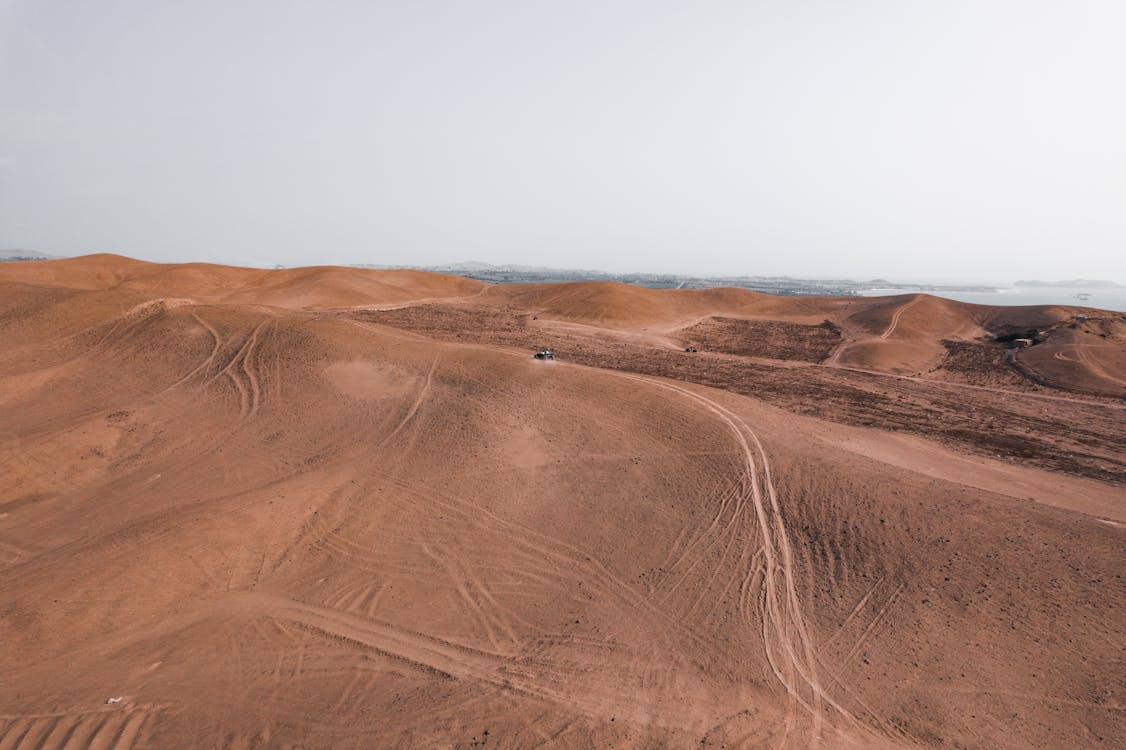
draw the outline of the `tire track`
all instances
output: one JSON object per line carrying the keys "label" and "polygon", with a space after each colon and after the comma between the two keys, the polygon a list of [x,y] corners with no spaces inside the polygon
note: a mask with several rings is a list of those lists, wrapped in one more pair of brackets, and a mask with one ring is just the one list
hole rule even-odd
{"label": "tire track", "polygon": [[259,409],[262,399],[262,392],[252,359],[256,355],[260,340],[260,333],[268,321],[263,321],[256,326],[251,335],[250,339],[239,364],[240,368],[244,374],[249,387],[249,403],[247,411],[242,419],[246,419],[255,415]]}
{"label": "tire track", "polygon": [[[838,720],[862,731],[871,731],[826,691],[820,680],[817,651],[805,620],[794,577],[794,557],[772,477],[766,451],[758,437],[742,418],[711,399],[686,388],[644,376],[600,370],[604,374],[640,382],[679,394],[708,410],[727,426],[739,445],[745,464],[743,474],[747,479],[727,502],[740,510],[729,518],[725,530],[750,513],[757,526],[762,548],[759,553],[746,553],[742,557],[762,561],[762,582],[759,599],[762,617],[763,644],[771,671],[787,693],[792,713],[801,708],[808,716],[810,739],[823,735],[827,716],[834,724]],[[665,621],[670,615],[652,603],[649,597],[642,597],[595,560],[590,560],[601,579],[599,583],[623,597],[622,602],[655,614]],[[469,505],[479,524],[482,517],[501,522],[501,530],[518,532],[512,538],[530,541],[527,529],[517,529],[480,507],[434,493],[423,493],[432,503],[455,507]],[[752,568],[739,585],[744,596],[752,589],[756,576]],[[562,563],[568,558],[573,566],[576,556],[558,549]],[[712,546],[729,541],[722,532]],[[723,510],[717,512],[716,525],[723,523]],[[541,555],[552,552],[541,546],[535,549]],[[674,620],[676,630],[684,630],[684,623]],[[793,729],[799,731],[795,714]]]}
{"label": "tire track", "polygon": [[280,403],[282,397],[283,369],[281,355],[283,348],[281,343],[280,322],[275,318],[271,327],[270,339],[270,343],[273,350],[273,361],[271,371],[273,385],[272,389],[274,398]]}
{"label": "tire track", "polygon": [[794,577],[794,557],[770,470],[768,457],[759,438],[741,417],[709,398],[684,387],[643,376],[614,372],[614,376],[642,382],[677,393],[694,401],[720,419],[736,438],[746,461],[746,473],[750,478],[748,494],[758,524],[763,556],[763,584],[761,598],[763,643],[770,668],[787,693],[789,704],[786,735],[782,745],[789,741],[792,727],[790,713],[797,705],[808,714],[811,724],[810,742],[823,735],[827,709],[855,729],[871,731],[826,691],[819,678],[817,652],[805,621]]}
{"label": "tire track", "polygon": [[426,376],[422,387],[405,415],[395,427],[377,446],[381,448],[387,445],[413,418],[430,392],[434,374],[441,356],[440,350],[432,362]]}
{"label": "tire track", "polygon": [[261,398],[261,394],[257,378],[248,362],[258,344],[261,331],[268,321],[263,319],[252,330],[235,352],[218,371],[206,381],[205,385],[212,383],[218,378],[225,375],[231,380],[238,394],[239,402],[239,423],[256,414]]}
{"label": "tire track", "polygon": [[881,334],[880,339],[885,340],[889,338],[896,329],[904,312],[918,303],[924,298],[920,295],[917,295],[894,311],[888,328]]}
{"label": "tire track", "polygon": [[173,384],[160,393],[165,393],[182,385],[202,371],[206,371],[214,362],[222,347],[222,340],[217,330],[203,319],[194,309],[191,314],[195,321],[207,331],[212,340],[212,347],[210,353],[202,362]]}
{"label": "tire track", "polygon": [[872,586],[853,608],[834,634],[822,645],[822,651],[829,647],[843,632],[852,621],[862,610],[885,579],[882,575]]}
{"label": "tire track", "polygon": [[[494,653],[370,618],[361,617],[274,595],[255,592],[230,601],[228,606],[240,610],[247,609],[303,631],[344,644],[365,648],[439,678],[491,686],[500,694],[517,695],[565,707],[571,712],[608,718],[636,713],[636,685],[619,679],[619,673],[609,663],[595,662],[593,668],[588,660],[560,662]],[[682,702],[671,700],[661,705],[675,713]],[[665,674],[656,683],[670,684],[671,675]],[[645,708],[638,716],[650,717]]]}
{"label": "tire track", "polygon": [[[705,649],[713,649],[690,628],[650,601],[612,573],[601,563],[559,540],[505,520],[485,509],[467,501],[433,490],[422,490],[405,480],[373,469],[372,474],[380,474],[385,485],[421,500],[420,507],[435,508],[454,514],[468,526],[496,536],[510,547],[509,553],[522,560],[519,569],[504,571],[520,579],[540,584],[560,595],[579,598],[575,601],[583,602],[581,591],[576,595],[571,588],[577,572],[588,594],[594,593],[609,601],[613,601],[627,614],[648,629],[659,626],[658,636],[672,646],[680,636]],[[322,512],[309,522],[300,537],[312,537],[312,543],[348,560],[348,564],[378,576],[394,572],[421,580],[432,576],[432,568],[416,565],[412,570],[376,553],[371,549],[343,537],[327,518],[330,508],[322,507]],[[484,595],[479,599],[457,589],[459,578],[442,558],[438,564],[447,571],[455,593],[480,605],[491,598]],[[439,549],[456,546],[439,540],[433,545]],[[488,623],[501,616],[481,612]],[[329,501],[338,506],[343,502],[343,495]],[[437,557],[431,552],[431,562]],[[471,584],[476,589],[481,583]]]}
{"label": "tire track", "polygon": [[[470,525],[499,534],[511,547],[510,551],[523,557],[527,565],[543,575],[556,578],[564,582],[572,578],[574,572],[581,572],[586,585],[623,605],[626,611],[648,626],[661,625],[661,638],[672,644],[678,635],[709,652],[714,652],[714,647],[678,618],[674,617],[616,575],[604,564],[580,549],[549,535],[507,520],[479,505],[432,489],[423,490],[396,476],[374,469],[373,473],[380,474],[387,483],[408,494],[412,494],[425,501],[424,507],[439,507],[459,515]],[[553,561],[556,565],[545,565],[545,560]]]}
{"label": "tire track", "polygon": [[840,669],[842,670],[847,667],[867,639],[878,625],[884,618],[906,587],[906,583],[901,583],[893,592],[883,606],[878,609],[870,623],[861,634],[850,651],[846,655],[842,661]]}
{"label": "tire track", "polygon": [[[742,512],[742,498],[745,493],[744,484],[746,480],[745,475],[732,485],[730,489],[722,494],[715,514],[705,529],[690,537],[691,541],[684,546],[680,553],[668,567],[670,576],[678,575],[669,586],[662,585],[654,590],[654,595],[660,594],[659,604],[663,606],[668,604],[678,589],[689,580],[692,573],[699,565],[704,564],[709,554],[728,537],[732,535],[732,524],[738,521]],[[719,532],[716,531],[728,510],[734,504],[730,517]],[[687,567],[678,574],[677,570],[687,561]]]}
{"label": "tire track", "polygon": [[[421,545],[424,552],[436,565],[445,568],[453,586],[471,614],[479,622],[494,653],[503,653],[512,651],[502,647],[497,635],[497,629],[494,625],[494,620],[501,620],[495,613],[487,613],[476,597],[472,595],[467,584],[467,576],[464,570],[457,570],[444,558],[435,553],[428,544],[423,541]],[[509,627],[504,623],[512,643],[517,643],[518,639]]]}
{"label": "tire track", "polygon": [[131,750],[159,708],[151,705],[129,705],[124,708],[116,707],[55,713],[0,717],[0,750],[121,750]]}

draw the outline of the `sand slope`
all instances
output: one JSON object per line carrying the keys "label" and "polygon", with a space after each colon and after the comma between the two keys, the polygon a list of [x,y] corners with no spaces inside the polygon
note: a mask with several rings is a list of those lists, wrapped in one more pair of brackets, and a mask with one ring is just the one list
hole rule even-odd
{"label": "sand slope", "polygon": [[[0,688],[0,747],[1121,747],[1124,548],[1120,485],[973,456],[928,441],[806,417],[730,391],[619,369],[533,361],[526,350],[457,336],[469,327],[427,332],[347,311],[417,304],[434,321],[465,308],[523,321],[540,314],[563,324],[574,345],[655,347],[648,336],[720,314],[812,325],[841,310],[840,327],[904,342],[978,330],[956,315],[932,326],[931,298],[859,314],[856,301],[767,299],[730,290],[673,297],[625,288],[497,288],[445,277],[331,269],[267,272],[192,266],[166,267],[104,257],[0,267],[0,426],[0,580],[0,638],[6,657]],[[1113,353],[1096,364],[1121,378]],[[1060,400],[1056,411],[1092,409]]]}

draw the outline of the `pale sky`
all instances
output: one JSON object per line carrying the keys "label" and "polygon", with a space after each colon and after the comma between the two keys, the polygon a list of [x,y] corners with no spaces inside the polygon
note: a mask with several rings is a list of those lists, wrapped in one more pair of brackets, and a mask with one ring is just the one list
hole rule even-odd
{"label": "pale sky", "polygon": [[64,254],[112,252],[159,261],[203,260],[248,265],[350,263],[427,265],[461,260],[641,271],[919,279],[1110,278],[1126,284],[1126,0],[1010,0],[693,2],[235,2],[0,0],[0,246]]}

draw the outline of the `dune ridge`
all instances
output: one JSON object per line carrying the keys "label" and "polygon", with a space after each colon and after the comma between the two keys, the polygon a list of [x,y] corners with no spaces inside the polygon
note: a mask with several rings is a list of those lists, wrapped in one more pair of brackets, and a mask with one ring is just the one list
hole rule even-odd
{"label": "dune ridge", "polygon": [[[228,746],[233,747],[1115,747],[1125,745],[1123,671],[1126,320],[1119,314],[1075,307],[985,308],[916,294],[887,298],[781,298],[739,290],[653,290],[609,284],[493,286],[454,276],[338,268],[259,270],[196,264],[160,265],[107,255],[0,265],[0,466],[0,637],[7,667],[0,683],[0,748]],[[532,360],[534,346],[555,347],[556,362]],[[1006,340],[1033,331],[1039,341],[1024,348]]]}

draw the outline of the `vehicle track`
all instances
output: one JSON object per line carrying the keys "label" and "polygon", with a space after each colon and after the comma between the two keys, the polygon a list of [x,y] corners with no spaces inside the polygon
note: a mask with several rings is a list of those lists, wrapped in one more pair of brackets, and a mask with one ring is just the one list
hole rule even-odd
{"label": "vehicle track", "polygon": [[222,340],[217,330],[203,319],[197,312],[192,310],[191,315],[195,321],[207,331],[212,340],[212,347],[210,353],[202,362],[181,378],[170,386],[166,388],[164,392],[170,391],[185,383],[199,373],[207,370],[214,362],[222,346]]}
{"label": "vehicle track", "polygon": [[890,321],[889,325],[885,331],[881,334],[880,339],[887,340],[896,329],[904,312],[920,302],[924,298],[917,295],[907,302],[895,310]]}
{"label": "vehicle track", "polygon": [[868,625],[854,644],[852,648],[841,661],[841,670],[847,667],[871,634],[885,617],[906,587],[906,583],[900,583],[881,607],[877,611]]}
{"label": "vehicle track", "polygon": [[[827,718],[830,724],[838,717],[853,730],[872,731],[828,693],[822,684],[818,672],[818,654],[805,620],[794,577],[794,556],[772,478],[767,454],[759,438],[741,417],[710,398],[684,387],[645,376],[614,372],[615,376],[642,382],[677,393],[694,401],[719,418],[736,438],[746,462],[747,495],[758,523],[762,560],[761,624],[764,647],[771,670],[786,691],[789,701],[782,747],[793,739],[798,728],[795,713],[798,706],[806,712],[811,726],[807,741],[811,745],[824,735]],[[752,572],[740,587],[746,592],[754,576]]]}
{"label": "vehicle track", "polygon": [[623,580],[600,561],[581,550],[559,539],[503,518],[480,506],[460,498],[430,489],[424,490],[392,475],[385,475],[386,479],[402,490],[425,500],[428,507],[439,507],[461,514],[468,523],[494,529],[513,546],[511,551],[524,557],[526,567],[550,578],[569,577],[575,571],[581,571],[582,579],[591,590],[599,592],[608,599],[618,601],[626,612],[635,612],[640,619],[648,621],[650,626],[659,626],[662,637],[673,643],[677,637],[686,638],[698,646],[710,648],[693,630],[658,606]]}
{"label": "vehicle track", "polygon": [[[591,665],[586,657],[580,660],[562,659],[549,653],[536,659],[523,652],[514,655],[500,654],[372,618],[359,616],[264,592],[245,592],[221,605],[215,611],[250,611],[270,618],[286,631],[291,627],[349,646],[365,648],[433,676],[490,686],[502,695],[518,695],[567,708],[568,713],[608,718],[635,715],[636,719],[679,727],[694,719],[691,707],[682,716],[677,712],[687,704],[671,695],[657,704],[637,705],[637,687],[676,687],[670,670],[654,666],[651,675],[641,671],[641,682],[622,676],[616,664],[603,660]],[[595,646],[598,653],[613,654],[601,642]],[[661,706],[656,714],[651,713],[655,706]]]}
{"label": "vehicle track", "polygon": [[[841,331],[842,340],[834,348],[827,358],[816,364],[819,366],[836,368],[841,367],[840,360],[844,353],[859,340]],[[916,296],[899,307],[894,311],[887,327],[876,340],[887,340],[895,331],[904,312],[922,300],[922,296]],[[872,339],[861,339],[860,341],[866,341]],[[856,369],[844,367],[840,369]]]}
{"label": "vehicle track", "polygon": [[380,441],[379,445],[380,449],[385,446],[398,435],[398,434],[414,417],[430,392],[435,372],[441,357],[441,351],[433,359],[422,386],[407,412],[391,432]]}
{"label": "vehicle track", "polygon": [[822,645],[822,651],[832,644],[845,630],[848,626],[864,608],[886,578],[882,575],[869,589],[850,612],[834,634]]}
{"label": "vehicle track", "polygon": [[246,414],[242,417],[245,419],[255,415],[260,407],[262,400],[262,391],[256,369],[254,357],[256,356],[260,342],[261,331],[266,325],[268,321],[263,321],[255,327],[239,364],[241,370],[245,376],[249,389],[249,400]]}
{"label": "vehicle track", "polygon": [[[460,565],[454,556],[437,554],[427,543],[422,542],[421,546],[425,554],[438,566],[445,569],[452,586],[459,595],[471,617],[477,620],[491,647],[492,652],[498,654],[513,654],[518,649],[519,640],[511,626],[510,622],[501,616],[501,609],[476,578],[470,574],[466,565]],[[507,637],[507,645],[503,645],[497,631],[504,631],[503,635]],[[489,601],[482,602],[483,597]]]}
{"label": "vehicle track", "polygon": [[[653,593],[660,596],[660,604],[667,604],[676,592],[690,577],[693,571],[706,560],[711,551],[730,535],[733,522],[738,520],[742,511],[746,477],[742,476],[720,495],[715,514],[704,529],[690,536],[688,540],[677,545],[670,552],[680,549],[674,559],[663,566],[670,571],[669,579],[671,583],[658,587]],[[730,508],[730,517],[724,522]]]}
{"label": "vehicle track", "polygon": [[1084,364],[1095,374],[1118,385],[1126,385],[1126,380],[1115,373],[1109,372],[1105,367],[1103,363],[1092,357],[1088,347],[1076,347],[1075,350],[1081,364]]}
{"label": "vehicle track", "polygon": [[[769,668],[787,694],[788,716],[784,746],[804,741],[811,746],[830,732],[843,736],[887,740],[876,729],[858,719],[821,683],[819,654],[805,619],[795,579],[795,558],[777,495],[766,450],[758,436],[742,418],[719,403],[695,391],[654,377],[584,366],[603,375],[631,380],[678,394],[704,408],[725,424],[737,443],[744,461],[743,481],[732,499],[726,501],[744,509],[740,516],[751,515],[762,548],[744,555],[749,568],[737,586],[742,602],[758,599],[763,646]],[[652,597],[638,593],[603,566],[578,550],[555,549],[553,556],[549,546],[538,546],[538,553],[576,562],[601,579],[602,586],[621,595],[623,603],[633,603],[640,613],[657,615],[677,631],[691,631],[652,601]],[[499,523],[498,528],[529,533],[473,504],[432,492],[424,492],[430,502],[460,511],[464,505],[480,518],[486,516]],[[539,545],[538,534],[512,536]],[[409,491],[418,492],[418,487],[403,486]]]}
{"label": "vehicle track", "polygon": [[156,710],[154,706],[128,705],[121,708],[116,706],[89,710],[20,716],[0,716],[0,750],[130,750],[146,730]]}
{"label": "vehicle track", "polygon": [[[570,585],[577,571],[588,593],[596,593],[629,614],[671,647],[681,638],[718,657],[718,653],[692,629],[617,576],[605,565],[581,550],[551,536],[505,519],[470,501],[432,489],[422,489],[415,484],[373,467],[370,474],[378,475],[382,484],[423,501],[421,506],[455,514],[471,527],[479,528],[483,533],[494,533],[510,545],[509,553],[521,558],[521,567],[515,573],[519,578],[543,584],[565,595],[570,595]],[[345,538],[328,518],[331,512],[343,512],[347,503],[343,496],[335,496],[318,514],[307,522],[294,545],[312,544],[347,560],[349,565],[379,575],[394,571],[396,566],[363,545]],[[420,567],[415,571],[398,570],[417,576],[426,575],[426,569]]]}
{"label": "vehicle track", "polygon": [[203,385],[208,385],[224,375],[230,379],[238,394],[239,404],[238,422],[245,421],[257,412],[261,402],[261,391],[252,358],[259,343],[261,331],[269,321],[264,319],[255,326],[231,356],[226,359],[221,368],[207,379]]}

